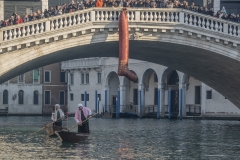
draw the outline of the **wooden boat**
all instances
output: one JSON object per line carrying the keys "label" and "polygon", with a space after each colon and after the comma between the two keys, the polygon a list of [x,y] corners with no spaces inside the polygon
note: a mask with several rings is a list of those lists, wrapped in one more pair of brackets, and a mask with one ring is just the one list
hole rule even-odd
{"label": "wooden boat", "polygon": [[88,139],[88,138],[90,134],[88,133],[78,133],[74,132],[62,131],[55,131],[55,133],[59,138],[61,141],[66,142],[79,143],[77,142],[83,141],[87,139]]}
{"label": "wooden boat", "polygon": [[56,126],[47,126],[45,123],[45,127],[46,133],[48,136],[52,136],[55,135],[55,131],[61,131],[62,129],[62,127]]}

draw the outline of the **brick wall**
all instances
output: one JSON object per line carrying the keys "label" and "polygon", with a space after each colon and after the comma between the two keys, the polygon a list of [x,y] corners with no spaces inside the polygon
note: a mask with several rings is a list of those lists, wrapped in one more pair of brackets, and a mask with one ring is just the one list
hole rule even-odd
{"label": "brick wall", "polygon": [[[43,96],[42,100],[43,108],[43,114],[48,114],[52,113],[53,108],[55,104],[59,104],[60,100],[59,99],[59,92],[61,91],[65,91],[65,101],[64,99],[65,104],[60,106],[63,111],[66,109],[67,103],[67,83],[64,83],[60,82],[60,76],[61,68],[60,63],[56,63],[54,64],[53,64],[42,67],[42,83],[43,85],[42,90]],[[45,105],[45,92],[43,91],[47,90],[51,92],[51,104],[49,104]],[[50,83],[44,83],[44,71],[50,71],[51,73],[51,78]]]}
{"label": "brick wall", "polygon": [[[25,73],[24,74],[24,83],[33,84],[33,70],[30,71]],[[9,83],[18,83],[18,77],[19,76],[15,77],[10,80],[9,79]],[[43,69],[40,69],[40,76],[41,74],[42,71],[41,70]]]}

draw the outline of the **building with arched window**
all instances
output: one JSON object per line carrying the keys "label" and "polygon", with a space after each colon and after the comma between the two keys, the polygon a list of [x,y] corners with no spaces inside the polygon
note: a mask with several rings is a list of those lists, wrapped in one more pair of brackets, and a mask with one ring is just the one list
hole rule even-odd
{"label": "building with arched window", "polygon": [[8,90],[4,90],[3,93],[3,103],[4,105],[8,105]]}
{"label": "building with arched window", "polygon": [[[152,115],[157,117],[158,109],[160,116],[166,116],[171,112],[171,116],[179,116],[180,110],[183,116],[200,116],[235,117],[240,116],[240,110],[227,99],[209,86],[190,76],[177,70],[160,65],[142,61],[134,60],[129,60],[129,69],[136,74],[138,78],[138,82],[133,82],[122,76],[117,76],[118,62],[118,58],[87,58],[83,59],[78,59],[62,62],[62,69],[68,72],[68,104],[70,112],[75,112],[77,108],[77,104],[81,103],[95,111],[104,112],[116,112],[116,108],[119,99],[120,112],[129,112],[138,114],[139,116],[146,117]],[[86,75],[88,75],[88,80],[86,79]],[[160,110],[158,108],[158,102],[159,104]]]}
{"label": "building with arched window", "polygon": [[10,114],[42,114],[42,103],[38,101],[38,103],[33,103],[36,102],[32,99],[36,98],[36,94],[33,93],[37,93],[38,98],[41,99],[42,95],[42,86],[40,83],[40,73],[36,74],[35,70],[33,70],[20,75],[16,77],[11,79],[0,86],[0,92],[2,95],[2,99],[0,99],[0,111],[4,111],[1,113]]}
{"label": "building with arched window", "polygon": [[67,111],[66,105],[67,107],[67,77],[64,71],[61,71],[61,63],[54,63],[56,64],[47,65],[19,75],[0,85],[0,94],[3,96],[0,100],[0,112],[7,114],[31,114],[35,115],[46,114],[51,114],[54,108],[54,104],[60,104],[63,111]]}

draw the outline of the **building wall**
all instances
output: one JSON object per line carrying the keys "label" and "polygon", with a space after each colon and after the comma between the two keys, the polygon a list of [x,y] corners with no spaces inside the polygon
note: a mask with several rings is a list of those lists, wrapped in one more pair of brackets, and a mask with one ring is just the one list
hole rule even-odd
{"label": "building wall", "polygon": [[[39,83],[37,84],[33,84],[32,76],[33,71],[30,71],[26,73],[25,72],[24,77],[25,81],[22,83],[18,83],[18,77],[16,77],[1,85],[0,88],[1,97],[0,100],[0,109],[4,109],[8,106],[8,113],[11,114],[42,114],[42,100],[41,102],[42,96],[42,87]],[[8,104],[3,104],[3,93],[4,89],[8,91]],[[18,102],[19,96],[18,94],[21,89],[24,93],[24,97],[23,104],[19,104]],[[34,91],[38,91],[38,103],[36,106],[33,102]]]}
{"label": "building wall", "polygon": [[[8,90],[9,95],[8,113],[11,114],[42,114],[42,104],[41,100],[42,98],[41,85],[32,85],[22,84],[18,85],[14,84],[7,84],[9,85],[5,85],[1,86],[1,90],[4,91],[5,89]],[[34,105],[33,102],[33,94],[36,89],[39,93],[39,103],[38,105]],[[19,90],[23,90],[24,92],[24,104],[18,104],[18,100],[19,96],[18,94]],[[4,105],[1,101],[1,108],[3,108],[3,106],[7,106],[8,105]],[[16,99],[13,99],[13,96],[17,94]]]}
{"label": "building wall", "polygon": [[186,92],[186,98],[187,96],[186,100],[186,104],[195,104],[195,86],[201,86],[201,82],[198,80],[192,77],[190,77],[189,80],[188,90]]}
{"label": "building wall", "polygon": [[26,0],[22,1],[6,0],[4,2],[4,19],[6,19],[10,17],[15,12],[22,17],[26,12],[26,8],[30,8],[33,9],[33,13],[34,12],[39,9],[42,10],[42,2],[39,0]]}
{"label": "building wall", "polygon": [[[203,115],[206,116],[239,116],[240,114],[240,110],[227,99],[216,91],[208,86],[202,83],[202,106],[204,110],[203,111]],[[212,92],[212,99],[206,99],[206,92],[208,91],[211,90]]]}
{"label": "building wall", "polygon": [[[161,79],[164,71],[167,67],[151,63],[141,61],[133,60],[129,60],[129,68],[137,74],[139,78],[139,82],[137,83],[129,82],[127,79],[123,80],[122,75],[118,78],[116,74],[108,79],[109,73],[113,72],[117,72],[118,64],[118,58],[104,58],[103,64],[96,69],[90,69],[89,73],[90,79],[90,84],[86,84],[82,85],[81,80],[80,72],[81,68],[77,68],[73,66],[69,70],[74,73],[74,85],[70,85],[71,91],[68,92],[74,94],[74,100],[72,101],[69,100],[70,112],[75,112],[77,108],[77,103],[84,103],[84,101],[79,101],[81,94],[84,94],[84,91],[88,91],[86,92],[89,93],[89,100],[86,105],[93,110],[95,110],[95,93],[96,89],[100,94],[101,92],[100,113],[105,103],[104,100],[104,91],[109,88],[108,95],[107,105],[112,105],[112,96],[117,95],[117,91],[119,87],[118,79],[120,79],[120,85],[125,85],[126,89],[126,93],[125,104],[127,105],[131,102],[133,102],[133,90],[134,88],[138,89],[138,85],[143,83],[142,78],[144,74],[147,69],[153,69],[157,73],[159,84]],[[206,90],[211,88],[202,83],[198,80],[192,77],[190,77],[188,81],[188,88],[186,91],[186,104],[195,104],[195,86],[201,86],[201,103],[202,115],[205,116],[211,115],[218,116],[240,115],[240,110],[217,92],[212,89],[213,93],[213,99],[209,100],[206,99]],[[157,88],[157,84],[154,80],[154,74],[151,74],[149,78],[150,84],[147,91],[145,89],[145,96],[143,106],[148,105],[154,105],[154,88]],[[101,70],[102,76],[102,84],[97,84],[97,70]],[[168,97],[167,86],[165,89],[165,100],[164,104],[167,105],[168,103]],[[183,75],[183,73],[179,72],[179,80]],[[81,69],[91,68],[90,64],[89,67],[83,66],[85,67]],[[86,63],[89,60],[85,59]]]}
{"label": "building wall", "polygon": [[[102,83],[97,84],[97,73],[94,69],[90,69],[88,73],[89,73],[89,84],[81,84],[81,74],[85,72],[77,70],[71,71],[72,74],[74,74],[74,84],[70,84],[69,82],[68,95],[68,100],[69,112],[74,113],[77,109],[78,107],[76,106],[80,103],[82,103],[84,106],[84,100],[81,99],[81,94],[84,94],[85,90],[88,95],[89,93],[89,101],[87,101],[87,107],[92,108],[90,109],[95,110],[95,91],[99,92],[98,93],[98,94],[102,94]],[[73,94],[74,97],[72,102],[70,99],[70,94]],[[69,80],[70,82],[70,73],[68,73]],[[101,98],[104,99],[104,95],[102,95]],[[102,101],[101,99],[100,106],[102,105]],[[84,77],[86,81],[86,76],[84,76]]]}
{"label": "building wall", "polygon": [[220,0],[213,0],[213,4],[214,10],[215,13],[220,10],[220,2],[221,4]]}
{"label": "building wall", "polygon": [[[43,114],[49,114],[53,111],[55,104],[59,104],[60,100],[59,95],[60,90],[65,92],[65,104],[61,105],[60,105],[62,110],[65,111],[66,111],[67,107],[67,82],[64,83],[60,81],[60,71],[61,73],[60,63],[57,63],[53,64],[42,67],[42,76],[41,74],[42,90],[43,96],[42,100],[43,108]],[[50,91],[51,95],[50,98],[51,96],[50,104],[45,104],[45,91]],[[45,71],[50,71],[50,83],[46,83],[44,80],[45,76],[44,75]]]}
{"label": "building wall", "polygon": [[4,20],[4,1],[0,1],[0,20]]}
{"label": "building wall", "polygon": [[156,87],[157,89],[157,82],[154,82],[154,75],[153,73],[149,76],[151,77],[146,77],[151,79],[149,79],[149,83],[150,85],[148,87],[148,91],[146,87],[145,94],[145,98],[146,96],[145,100],[145,104],[146,106],[150,105],[154,105],[154,92]]}
{"label": "building wall", "polygon": [[42,4],[42,11],[44,11],[44,10],[49,8],[48,5],[49,7],[49,2],[48,1],[50,0],[41,0]]}
{"label": "building wall", "polygon": [[[42,114],[42,100],[41,102],[42,96],[42,85],[39,83],[33,83],[33,71],[30,71],[24,74],[24,81],[20,83],[18,81],[18,77],[16,77],[1,85],[0,88],[1,97],[0,100],[0,109],[5,109],[7,106],[8,110],[8,114]],[[18,94],[20,90],[23,90],[24,94],[24,102],[23,104],[19,104],[18,99],[19,99],[19,95]],[[3,104],[3,93],[4,89],[8,91],[8,104]],[[34,104],[33,99],[34,95],[34,91],[38,91],[38,104],[36,105]]]}
{"label": "building wall", "polygon": [[221,0],[221,3],[220,8],[221,10],[223,6],[224,6],[227,12],[227,14],[233,14],[231,13],[240,14],[240,1],[232,0]]}
{"label": "building wall", "polygon": [[[71,3],[71,0],[48,0],[48,1],[49,6],[53,7],[51,6],[56,6],[60,5],[67,4]],[[77,2],[76,0],[75,2]]]}

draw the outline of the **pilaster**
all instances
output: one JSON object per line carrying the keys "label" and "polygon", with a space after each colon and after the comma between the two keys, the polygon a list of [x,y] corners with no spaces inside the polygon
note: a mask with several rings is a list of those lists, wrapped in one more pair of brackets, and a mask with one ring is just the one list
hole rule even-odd
{"label": "pilaster", "polygon": [[160,89],[160,117],[164,117],[165,115],[165,105],[164,107],[165,101],[165,84],[163,83],[159,83],[158,85],[158,89]]}
{"label": "pilaster", "polygon": [[126,85],[119,85],[120,95],[121,99],[120,97],[120,112],[123,112],[124,107],[125,109],[126,103]]}
{"label": "pilaster", "polygon": [[140,117],[140,119],[143,115],[144,101],[145,97],[144,90],[144,85],[142,84],[138,84],[138,102],[139,100],[138,107],[138,114]]}
{"label": "pilaster", "polygon": [[[186,83],[182,84],[179,84],[179,102],[180,102],[182,102],[182,116],[186,116],[186,87],[187,89],[186,85],[187,87]],[[179,103],[179,114],[180,116],[180,111],[181,105],[180,107],[181,104]],[[182,96],[182,100],[180,99]],[[182,93],[181,91],[182,89]]]}
{"label": "pilaster", "polygon": [[109,92],[109,87],[110,89],[109,85],[105,85],[104,88],[104,99],[105,97],[104,101],[105,111],[110,111],[109,108],[110,103]]}
{"label": "pilaster", "polygon": [[214,11],[215,13],[220,10],[220,4],[221,4],[220,0],[213,0],[213,5]]}
{"label": "pilaster", "polygon": [[4,0],[1,0],[0,3],[0,20],[4,20]]}
{"label": "pilaster", "polygon": [[43,10],[48,9],[48,0],[41,0],[42,4],[42,11],[45,11]]}

